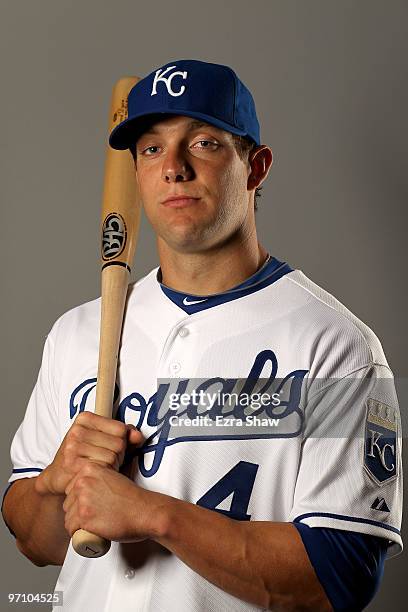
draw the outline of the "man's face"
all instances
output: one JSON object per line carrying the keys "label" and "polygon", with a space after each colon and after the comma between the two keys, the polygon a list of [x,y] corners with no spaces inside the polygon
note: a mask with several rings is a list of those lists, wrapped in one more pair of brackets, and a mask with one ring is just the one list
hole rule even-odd
{"label": "man's face", "polygon": [[[158,237],[171,248],[179,252],[198,252],[220,245],[229,239],[238,231],[243,231],[253,223],[253,205],[247,185],[250,166],[239,157],[234,144],[232,134],[190,117],[166,115],[164,119],[153,123],[138,140],[136,146],[136,175],[146,214]],[[167,199],[176,196],[184,199],[170,201]]]}

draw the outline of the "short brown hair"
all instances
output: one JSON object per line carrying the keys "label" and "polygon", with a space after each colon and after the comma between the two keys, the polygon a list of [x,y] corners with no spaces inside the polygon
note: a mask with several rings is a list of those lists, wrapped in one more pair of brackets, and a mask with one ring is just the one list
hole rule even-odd
{"label": "short brown hair", "polygon": [[[233,139],[234,144],[237,152],[239,156],[243,161],[247,161],[251,152],[256,148],[257,144],[242,135],[231,134]],[[258,208],[257,200],[261,197],[261,191],[262,187],[258,187],[255,189],[254,206],[255,212]],[[131,153],[135,162],[136,162],[136,141],[128,147]]]}

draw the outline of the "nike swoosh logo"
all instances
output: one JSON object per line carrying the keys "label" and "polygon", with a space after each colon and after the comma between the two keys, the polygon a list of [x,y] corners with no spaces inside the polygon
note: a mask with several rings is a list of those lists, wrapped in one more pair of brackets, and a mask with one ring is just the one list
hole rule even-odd
{"label": "nike swoosh logo", "polygon": [[195,300],[189,301],[187,297],[186,296],[183,300],[183,305],[187,305],[185,306],[201,303],[207,300],[207,298],[200,300]]}

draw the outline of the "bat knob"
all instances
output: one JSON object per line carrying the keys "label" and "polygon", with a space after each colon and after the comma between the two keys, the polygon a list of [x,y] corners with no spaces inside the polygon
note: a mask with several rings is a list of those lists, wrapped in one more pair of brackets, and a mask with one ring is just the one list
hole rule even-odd
{"label": "bat knob", "polygon": [[75,551],[83,557],[92,558],[100,557],[106,554],[109,550],[111,545],[110,541],[93,534],[79,528],[72,536],[72,545]]}

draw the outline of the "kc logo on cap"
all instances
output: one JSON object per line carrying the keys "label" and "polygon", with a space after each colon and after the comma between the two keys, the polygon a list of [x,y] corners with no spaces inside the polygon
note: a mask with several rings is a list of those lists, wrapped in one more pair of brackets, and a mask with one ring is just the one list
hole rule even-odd
{"label": "kc logo on cap", "polygon": [[169,94],[174,97],[181,96],[185,91],[186,87],[183,84],[178,92],[173,91],[172,86],[172,81],[174,77],[179,76],[186,80],[187,78],[187,71],[176,71],[172,73],[166,78],[165,76],[169,71],[173,70],[178,67],[174,65],[168,67],[164,70],[161,68],[157,70],[154,77],[152,90],[151,92],[151,96],[157,95],[157,84],[162,81],[165,85]]}

